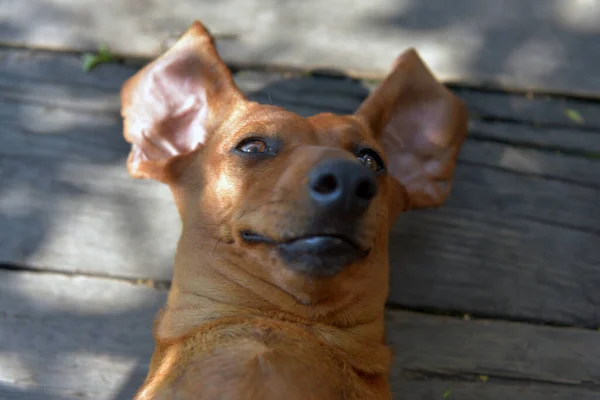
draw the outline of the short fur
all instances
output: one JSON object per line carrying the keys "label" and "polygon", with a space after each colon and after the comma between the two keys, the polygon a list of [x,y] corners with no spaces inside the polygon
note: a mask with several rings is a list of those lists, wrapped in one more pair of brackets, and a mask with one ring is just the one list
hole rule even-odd
{"label": "short fur", "polygon": [[[439,207],[449,195],[456,158],[467,131],[465,105],[436,80],[412,48],[399,55],[389,75],[352,115],[320,114],[306,119],[278,107],[248,101],[234,83],[231,74],[215,50],[213,40],[202,24],[196,21],[172,48],[125,83],[121,93],[125,139],[133,145],[127,164],[132,177],[156,179],[170,186],[182,220],[182,231],[175,259],[173,282],[165,308],[158,315],[154,329],[156,347],[146,381],[136,395],[136,400],[163,399],[305,399],[389,399],[390,349],[385,345],[384,307],[388,291],[388,232],[399,213],[408,209]],[[357,219],[353,239],[371,252],[329,277],[299,273],[284,262],[272,245],[245,242],[240,233],[251,229],[276,242],[308,233],[307,222],[316,218],[306,190],[307,171],[325,158],[357,160],[352,150],[357,143],[378,150],[386,164],[386,172],[377,176],[377,193],[366,212]],[[248,135],[277,135],[283,144],[277,155],[268,159],[242,159],[231,152]]]}

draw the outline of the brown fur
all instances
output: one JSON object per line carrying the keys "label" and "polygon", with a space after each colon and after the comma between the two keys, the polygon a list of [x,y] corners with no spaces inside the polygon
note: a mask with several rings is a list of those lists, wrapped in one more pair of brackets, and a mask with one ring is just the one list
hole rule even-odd
{"label": "brown fur", "polygon": [[[449,194],[456,157],[466,134],[466,113],[463,104],[435,80],[413,49],[399,56],[390,75],[353,115],[320,114],[306,119],[280,108],[248,101],[234,84],[230,74],[216,52],[212,38],[198,21],[190,29],[169,51],[127,81],[122,90],[122,108],[125,138],[133,145],[127,166],[133,177],[156,179],[169,185],[184,224],[175,259],[173,282],[166,306],[158,316],[154,330],[156,346],[147,379],[136,396],[136,400],[161,399],[389,399],[390,349],[385,345],[384,308],[388,287],[388,231],[399,213],[410,208],[438,207]],[[356,159],[351,147],[358,143],[369,146],[383,155],[388,172],[377,177],[378,193],[357,223],[354,239],[362,247],[371,249],[370,253],[329,278],[301,274],[286,265],[271,245],[247,243],[240,239],[240,232],[251,229],[277,241],[307,233],[307,222],[316,217],[306,192],[307,173],[316,163],[327,158]],[[285,144],[276,157],[261,161],[241,159],[230,152],[247,135],[278,135]]]}

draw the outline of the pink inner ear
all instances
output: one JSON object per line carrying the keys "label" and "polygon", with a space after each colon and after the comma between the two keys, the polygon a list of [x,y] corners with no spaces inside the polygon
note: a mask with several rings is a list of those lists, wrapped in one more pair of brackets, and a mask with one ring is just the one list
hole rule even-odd
{"label": "pink inner ear", "polygon": [[171,64],[148,72],[148,76],[144,77],[144,82],[135,94],[126,119],[128,138],[134,145],[132,162],[152,160],[153,161],[164,160],[193,151],[207,139],[206,125],[208,116],[208,107],[205,88],[201,84],[191,67],[199,68],[188,60],[178,60],[175,65]]}
{"label": "pink inner ear", "polygon": [[151,142],[154,148],[158,148],[162,153],[161,158],[175,156],[188,153],[196,149],[199,145],[204,143],[206,139],[206,121],[208,116],[205,91],[201,89],[198,93],[191,95],[183,102],[179,108],[171,110],[165,110],[167,114],[153,123],[152,130],[145,129],[141,131],[142,139]]}
{"label": "pink inner ear", "polygon": [[164,54],[137,73],[124,84],[121,93],[125,139],[132,144],[132,150],[128,161],[130,173],[135,176],[164,180],[171,171],[171,159],[191,153],[205,142],[212,129],[225,120],[233,109],[245,99],[234,83],[230,72],[217,53],[212,39],[206,30],[199,22],[195,22],[181,38]]}
{"label": "pink inner ear", "polygon": [[448,195],[452,184],[452,172],[454,168],[454,159],[460,142],[455,135],[451,113],[448,112],[448,105],[441,99],[434,99],[430,101],[405,108],[403,112],[393,115],[385,129],[381,139],[389,157],[389,170],[392,176],[404,185],[407,191],[411,196],[413,205],[421,207],[441,204]]}

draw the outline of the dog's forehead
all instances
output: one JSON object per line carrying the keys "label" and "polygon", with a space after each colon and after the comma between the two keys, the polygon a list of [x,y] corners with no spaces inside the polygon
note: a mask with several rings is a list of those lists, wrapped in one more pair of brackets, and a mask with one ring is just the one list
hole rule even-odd
{"label": "dog's forehead", "polygon": [[336,135],[360,135],[364,133],[364,129],[358,122],[358,121],[350,116],[344,115],[337,115],[329,113],[321,113],[310,117],[306,119],[311,125],[317,134],[325,132]]}
{"label": "dog's forehead", "polygon": [[245,110],[243,117],[239,121],[242,128],[238,130],[238,135],[244,135],[249,132],[260,134],[276,135],[285,141],[292,140],[301,143],[331,146],[346,146],[352,143],[369,141],[370,135],[366,128],[351,116],[344,116],[327,113],[322,113],[308,117],[303,117],[289,110],[276,106],[260,104],[254,104]]}
{"label": "dog's forehead", "polygon": [[370,142],[372,137],[364,126],[351,116],[342,116],[329,113],[321,113],[308,118],[307,120],[311,125],[320,143],[327,145],[340,145],[347,148],[350,144]]}
{"label": "dog's forehead", "polygon": [[285,135],[286,133],[291,134],[302,134],[311,135],[313,130],[312,126],[308,122],[308,121],[297,114],[277,106],[267,105],[252,103],[239,115],[234,118],[234,123],[239,126],[238,133],[242,135],[249,131],[259,134]]}

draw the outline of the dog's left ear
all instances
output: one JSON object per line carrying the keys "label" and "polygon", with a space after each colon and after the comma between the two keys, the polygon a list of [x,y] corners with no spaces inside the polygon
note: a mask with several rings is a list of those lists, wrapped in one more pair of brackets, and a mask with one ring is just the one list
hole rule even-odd
{"label": "dog's left ear", "polygon": [[171,183],[179,169],[174,167],[177,161],[202,146],[215,129],[228,118],[238,105],[246,100],[235,84],[229,70],[217,53],[213,39],[204,26],[197,20],[178,41],[164,54],[141,70],[126,82],[121,91],[121,113],[124,119],[124,137],[132,145],[128,160],[128,171],[135,178],[151,178],[166,183]]}
{"label": "dog's left ear", "polygon": [[380,141],[388,159],[388,173],[400,183],[408,195],[409,203],[406,208],[423,208],[440,206],[447,198],[451,189],[456,159],[467,132],[467,111],[463,103],[435,78],[414,49],[410,49],[399,56],[396,60],[392,71],[381,84],[361,105],[355,115],[366,123]]}

